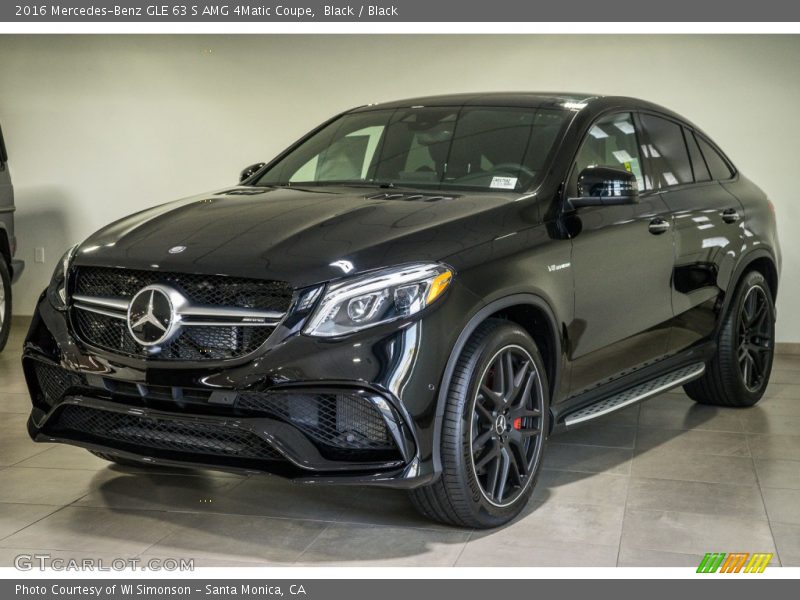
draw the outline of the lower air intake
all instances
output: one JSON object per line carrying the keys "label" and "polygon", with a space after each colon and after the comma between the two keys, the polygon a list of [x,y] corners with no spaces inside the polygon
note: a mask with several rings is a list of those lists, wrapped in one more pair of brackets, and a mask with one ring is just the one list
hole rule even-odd
{"label": "lower air intake", "polygon": [[240,391],[236,405],[238,411],[251,414],[261,414],[290,423],[302,432],[315,443],[322,455],[331,460],[397,458],[397,449],[382,414],[368,396],[353,392],[335,392],[321,393],[284,391],[260,393]]}
{"label": "lower air intake", "polygon": [[48,424],[49,433],[60,434],[96,442],[100,444],[119,448],[132,447],[140,451],[146,449],[241,459],[270,460],[282,460],[282,455],[258,436],[247,431],[216,424],[142,416],[68,404]]}

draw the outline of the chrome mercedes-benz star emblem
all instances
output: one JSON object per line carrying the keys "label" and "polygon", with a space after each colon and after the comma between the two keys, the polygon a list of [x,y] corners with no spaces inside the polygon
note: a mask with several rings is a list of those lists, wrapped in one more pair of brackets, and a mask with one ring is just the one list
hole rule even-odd
{"label": "chrome mercedes-benz star emblem", "polygon": [[170,248],[168,251],[171,254],[176,254],[181,253],[187,249],[187,247],[186,246],[178,245],[180,246],[175,246]]}
{"label": "chrome mercedes-benz star emblem", "polygon": [[155,346],[168,340],[175,331],[177,323],[174,304],[171,297],[172,291],[164,286],[155,285],[145,287],[134,296],[128,308],[128,328],[135,341],[144,346]]}
{"label": "chrome mercedes-benz star emblem", "polygon": [[502,435],[506,432],[507,428],[507,420],[505,416],[501,413],[496,419],[494,427],[497,435]]}

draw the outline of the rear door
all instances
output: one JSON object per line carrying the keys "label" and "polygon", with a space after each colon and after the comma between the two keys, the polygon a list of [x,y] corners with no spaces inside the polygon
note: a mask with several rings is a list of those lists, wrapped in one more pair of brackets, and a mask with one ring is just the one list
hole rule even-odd
{"label": "rear door", "polygon": [[675,243],[675,267],[673,279],[672,299],[675,315],[670,337],[669,352],[675,353],[708,336],[715,326],[714,306],[721,291],[716,285],[718,275],[721,271],[732,269],[738,252],[734,245],[739,235],[738,221],[742,210],[739,201],[719,184],[719,180],[732,178],[734,172],[709,142],[682,124],[660,115],[642,113],[641,118],[655,185],[673,215]]}
{"label": "rear door", "polygon": [[673,316],[670,285],[674,256],[669,209],[650,183],[643,158],[638,124],[631,113],[625,112],[602,117],[592,125],[581,145],[567,185],[567,195],[574,195],[577,176],[587,166],[603,166],[629,170],[636,175],[640,191],[640,203],[629,205],[579,208],[571,218],[575,223],[572,264],[575,283],[575,318],[570,327],[571,396],[625,374],[660,358],[666,353],[670,323]]}

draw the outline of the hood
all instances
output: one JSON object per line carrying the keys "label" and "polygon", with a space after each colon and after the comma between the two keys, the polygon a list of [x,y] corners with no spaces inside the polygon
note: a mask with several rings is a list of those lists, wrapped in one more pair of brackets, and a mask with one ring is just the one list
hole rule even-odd
{"label": "hood", "polygon": [[440,260],[504,234],[508,221],[504,217],[516,196],[490,193],[424,194],[403,191],[347,188],[257,188],[241,187],[209,193],[149,209],[115,222],[91,236],[79,247],[74,264],[237,276],[280,280],[301,287],[372,269],[415,261]]}

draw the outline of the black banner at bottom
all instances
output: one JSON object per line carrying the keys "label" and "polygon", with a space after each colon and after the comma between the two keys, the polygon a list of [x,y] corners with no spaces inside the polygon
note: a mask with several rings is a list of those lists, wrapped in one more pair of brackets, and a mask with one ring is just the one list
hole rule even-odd
{"label": "black banner at bottom", "polygon": [[268,600],[275,598],[306,600],[350,600],[355,599],[404,600],[421,600],[427,598],[457,598],[461,600],[539,597],[596,598],[646,598],[650,600],[685,600],[723,594],[727,600],[751,600],[758,594],[773,597],[790,597],[796,592],[797,582],[790,579],[760,578],[756,575],[732,576],[708,574],[692,579],[656,580],[650,579],[602,580],[515,579],[467,580],[445,579],[416,580],[346,579],[219,580],[185,579],[181,580],[153,579],[114,580],[110,579],[47,579],[3,580],[0,586],[0,598],[42,600],[163,600],[169,598],[179,598],[183,600],[239,599]]}

